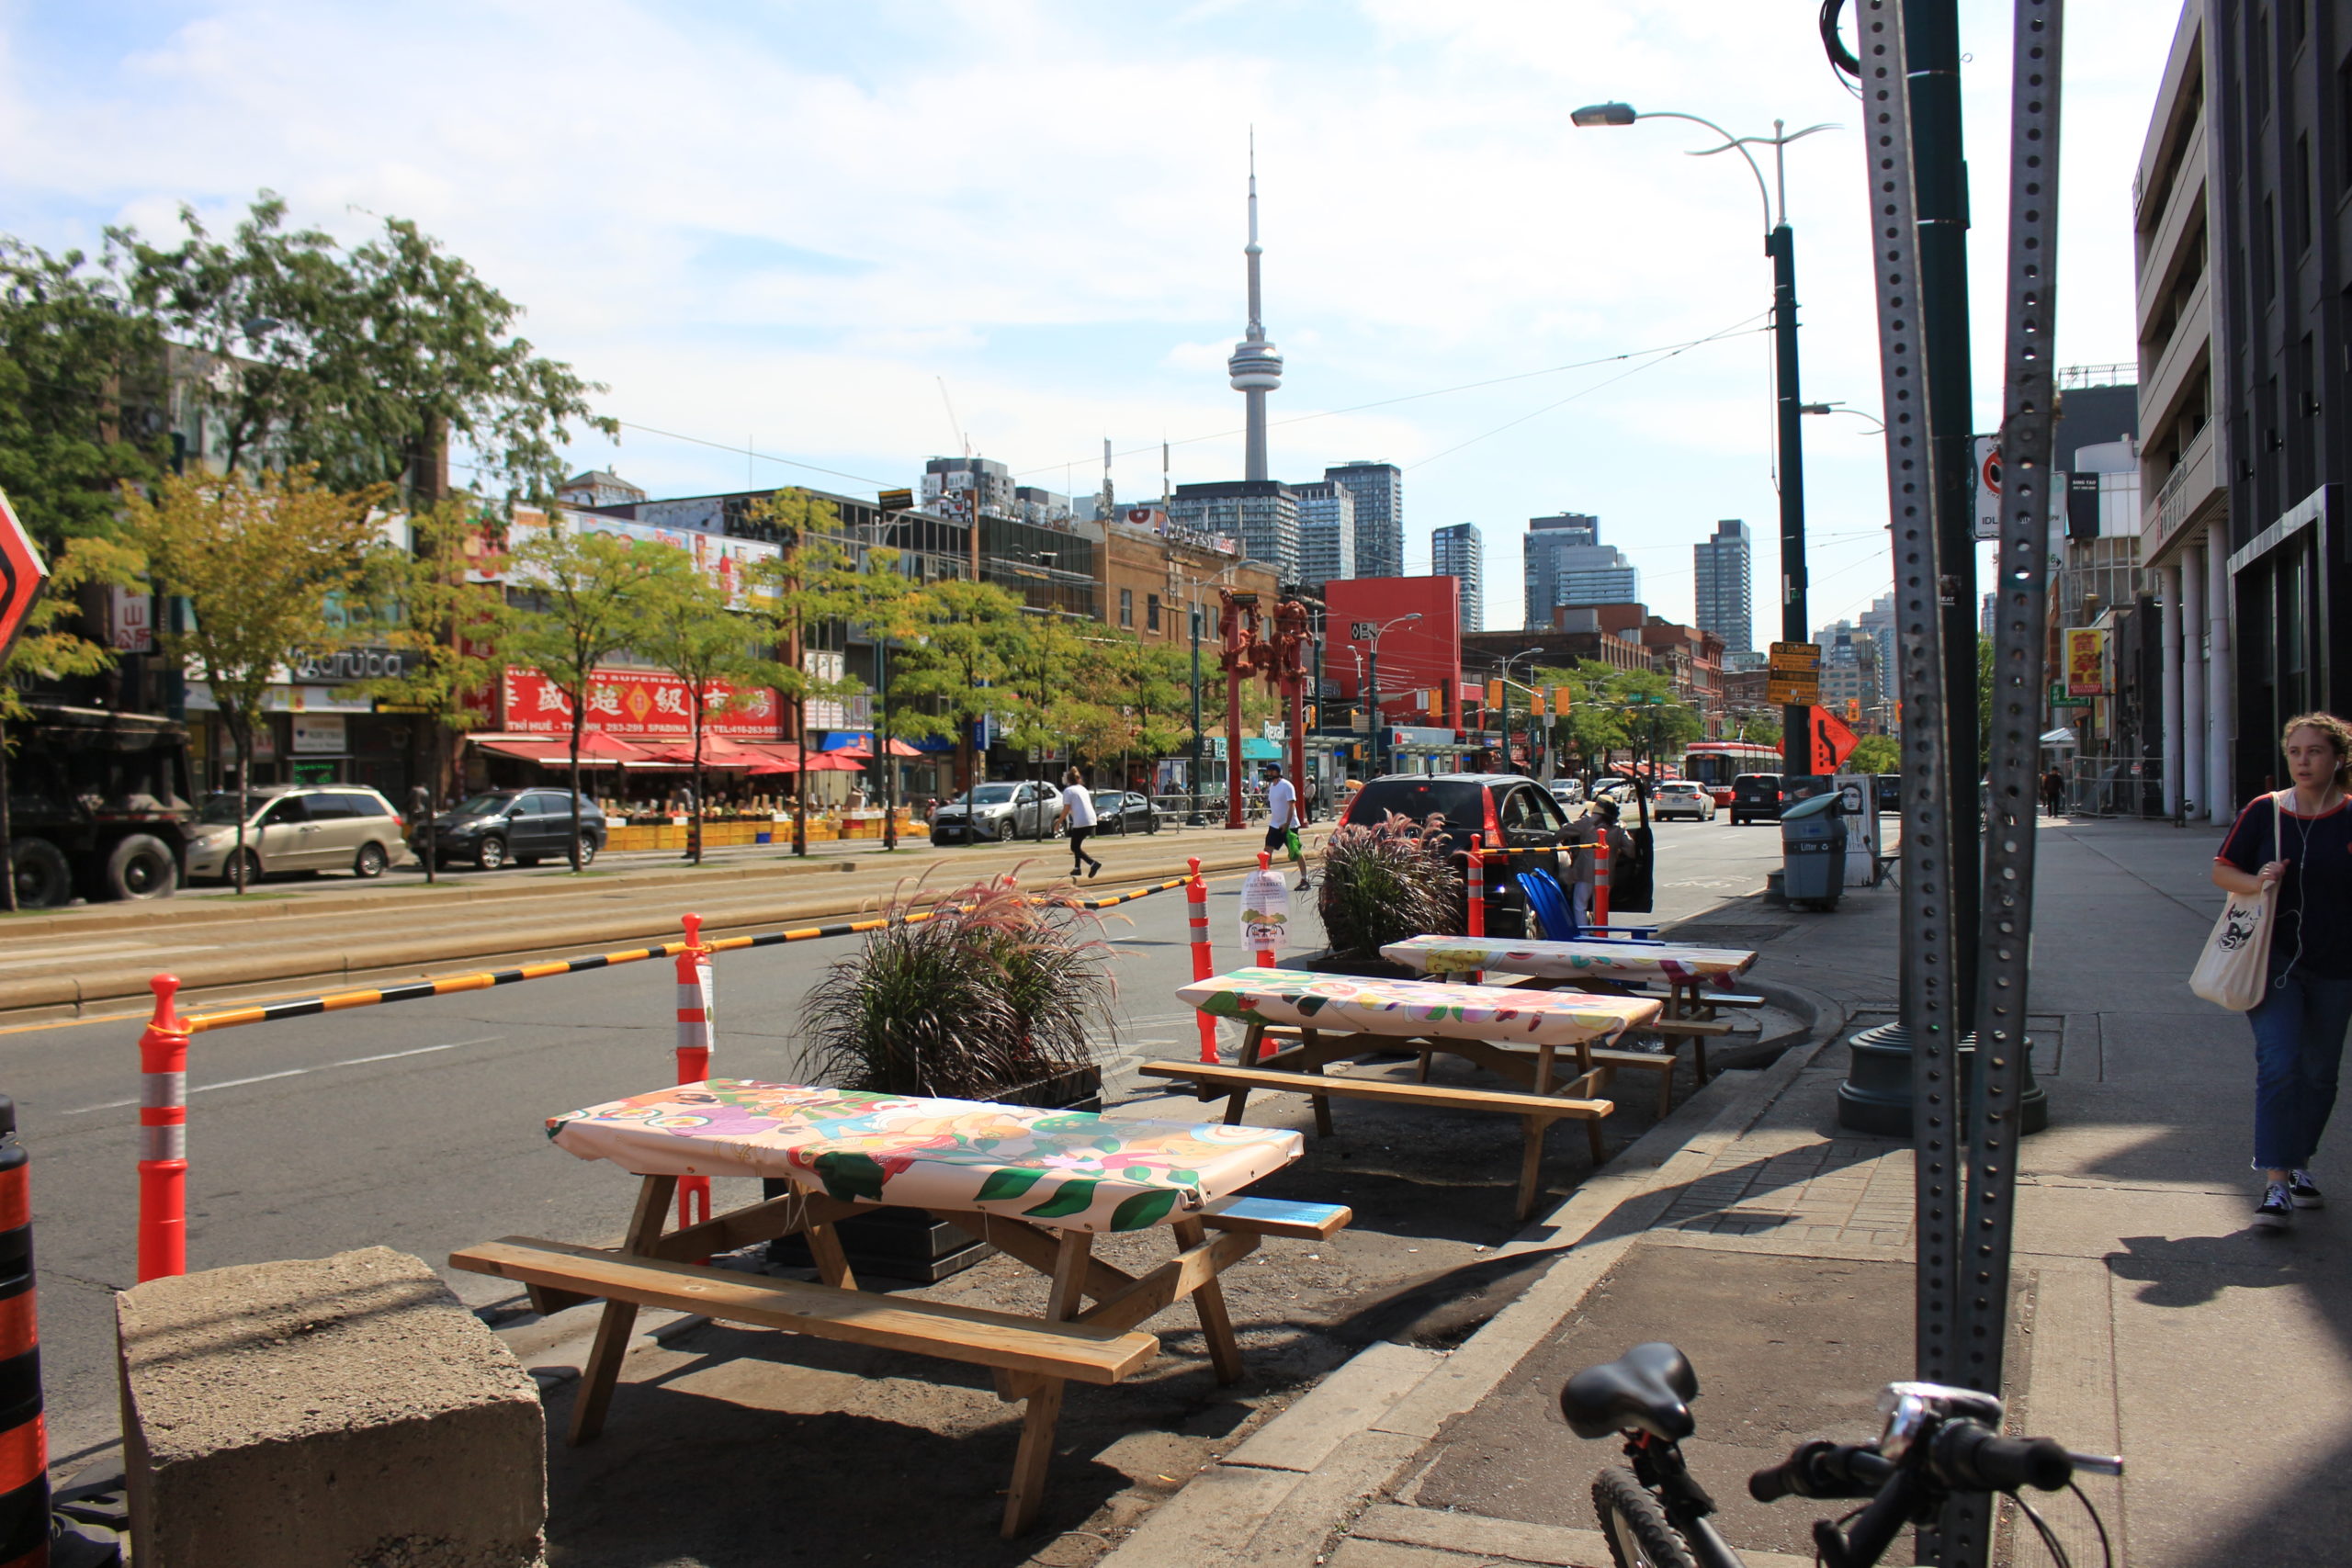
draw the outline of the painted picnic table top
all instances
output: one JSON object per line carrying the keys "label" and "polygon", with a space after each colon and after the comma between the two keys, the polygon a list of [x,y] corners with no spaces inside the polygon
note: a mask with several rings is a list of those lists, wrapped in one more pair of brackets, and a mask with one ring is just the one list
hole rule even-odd
{"label": "painted picnic table top", "polygon": [[1557,1045],[1608,1042],[1630,1028],[1656,1021],[1661,1005],[1658,999],[1325,974],[1251,966],[1179,987],[1177,997],[1211,1016],[1307,1027],[1337,1033],[1363,1032],[1407,1037],[1456,1038]]}
{"label": "painted picnic table top", "polygon": [[1506,940],[1426,933],[1381,948],[1384,958],[1428,973],[1464,973],[1481,969],[1550,978],[1664,978],[1678,983],[1734,978],[1747,972],[1758,960],[1753,951],[1667,943],[1634,943],[1612,941]]}
{"label": "painted picnic table top", "polygon": [[638,1095],[548,1119],[548,1134],[558,1146],[583,1159],[608,1159],[637,1174],[779,1178],[842,1200],[1001,1214],[1066,1230],[1129,1232],[1181,1218],[1298,1159],[1304,1142],[1295,1132],[1242,1126],[1106,1118],[1091,1113],[733,1079],[715,1079]]}

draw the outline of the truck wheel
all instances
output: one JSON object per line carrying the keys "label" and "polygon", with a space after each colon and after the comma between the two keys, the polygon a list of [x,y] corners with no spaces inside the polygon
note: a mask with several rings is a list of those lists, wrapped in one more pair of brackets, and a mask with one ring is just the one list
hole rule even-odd
{"label": "truck wheel", "polygon": [[17,838],[13,840],[10,859],[19,908],[44,908],[62,907],[74,897],[71,868],[64,855],[53,845],[41,839]]}
{"label": "truck wheel", "polygon": [[168,844],[149,834],[131,834],[118,841],[109,855],[106,865],[105,888],[108,897],[119,900],[141,900],[169,897],[175,891],[178,880],[178,861]]}

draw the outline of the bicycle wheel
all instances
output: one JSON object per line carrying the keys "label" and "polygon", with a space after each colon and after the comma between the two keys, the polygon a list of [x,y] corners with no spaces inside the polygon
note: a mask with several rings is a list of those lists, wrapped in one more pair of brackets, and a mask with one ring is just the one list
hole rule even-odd
{"label": "bicycle wheel", "polygon": [[1670,1525],[1657,1497],[1626,1468],[1611,1466],[1597,1472],[1591,1491],[1601,1530],[1609,1544],[1617,1568],[1700,1568],[1682,1536]]}

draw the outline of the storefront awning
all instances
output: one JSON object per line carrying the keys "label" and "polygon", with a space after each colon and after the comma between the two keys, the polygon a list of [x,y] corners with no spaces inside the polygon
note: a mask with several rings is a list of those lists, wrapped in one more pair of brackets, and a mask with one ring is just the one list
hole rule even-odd
{"label": "storefront awning", "polygon": [[510,758],[541,764],[569,762],[568,742],[532,739],[498,737],[492,738],[475,737],[471,742],[480,750]]}
{"label": "storefront awning", "polygon": [[2079,743],[2075,732],[2069,727],[2060,727],[2040,736],[2040,745],[2046,748],[2076,748]]}

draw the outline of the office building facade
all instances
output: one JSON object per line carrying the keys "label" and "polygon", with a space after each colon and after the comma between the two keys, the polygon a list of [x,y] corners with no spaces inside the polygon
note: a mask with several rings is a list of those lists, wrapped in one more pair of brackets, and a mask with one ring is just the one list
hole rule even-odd
{"label": "office building facade", "polygon": [[1435,529],[1432,536],[1432,575],[1456,577],[1460,585],[1461,624],[1465,633],[1483,632],[1483,548],[1481,533],[1474,523],[1463,523]]}
{"label": "office building facade", "polygon": [[1404,532],[1401,469],[1392,464],[1358,460],[1326,468],[1325,480],[1345,488],[1352,498],[1355,536],[1354,577],[1398,577],[1404,574]]}
{"label": "office building facade", "polygon": [[1745,653],[1753,650],[1752,581],[1752,539],[1743,520],[1721,520],[1713,537],[1693,547],[1696,581],[1695,612],[1697,626],[1720,638],[1727,653]]}
{"label": "office building facade", "polygon": [[1176,487],[1168,508],[1170,528],[1197,536],[1229,536],[1238,541],[1245,558],[1271,565],[1284,586],[1298,582],[1301,564],[1299,503],[1296,491],[1275,480],[1244,480],[1188,484]]}
{"label": "office building facade", "polygon": [[1552,613],[1557,607],[1639,602],[1639,572],[1618,549],[1600,544],[1598,517],[1588,514],[1568,513],[1531,519],[1523,548],[1523,571],[1525,587],[1524,626],[1540,630],[1555,624]]}
{"label": "office building facade", "polygon": [[1312,591],[1329,581],[1355,577],[1355,531],[1353,496],[1345,487],[1326,479],[1295,486],[1298,508],[1299,558],[1298,583]]}

